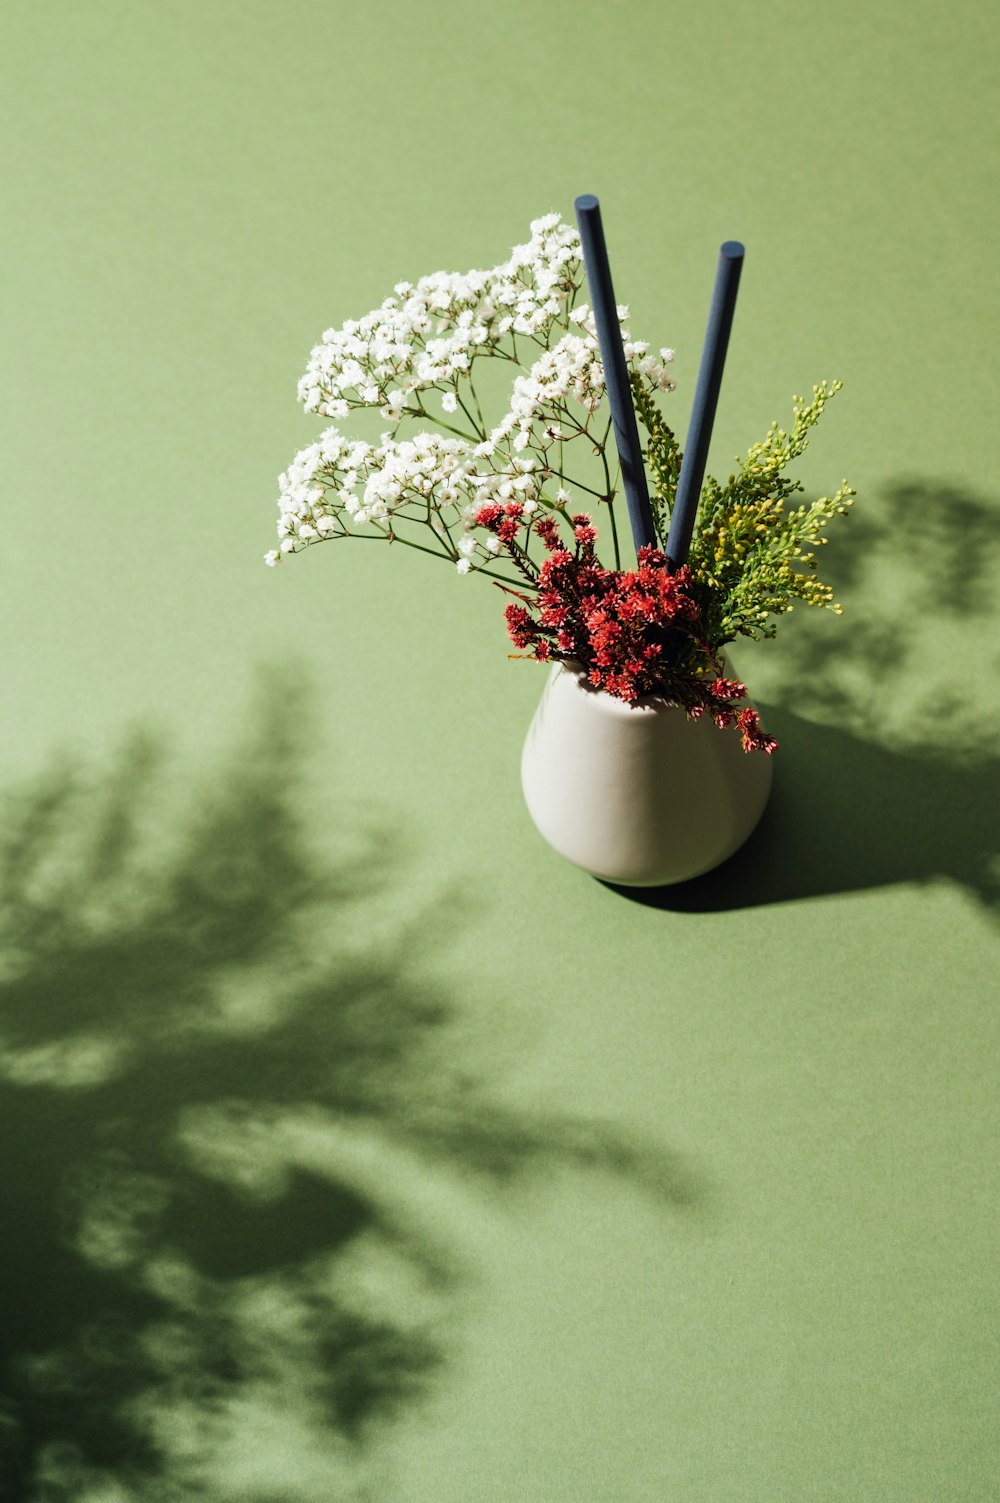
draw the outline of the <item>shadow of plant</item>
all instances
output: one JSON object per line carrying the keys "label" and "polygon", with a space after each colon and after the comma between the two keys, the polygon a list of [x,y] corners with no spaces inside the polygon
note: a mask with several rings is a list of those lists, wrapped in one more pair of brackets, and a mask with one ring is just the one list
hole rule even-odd
{"label": "shadow of plant", "polygon": [[7,1232],[2,1245],[0,1496],[4,1503],[123,1503],[127,1500],[303,1500],[364,1497],[363,1450],[376,1425],[419,1394],[446,1353],[454,1287],[475,1257],[477,1187],[562,1160],[627,1175],[675,1206],[696,1196],[683,1167],[599,1124],[516,1116],[491,1103],[488,1090],[451,1061],[448,1000],[417,964],[442,938],[427,916],[374,947],[365,938],[366,916],[390,903],[399,851],[380,828],[344,827],[339,850],[318,856],[306,828],[317,787],[297,761],[298,717],[283,693],[281,705],[264,704],[254,736],[208,789],[171,798],[151,742],[134,739],[109,775],[88,785],[65,767],[10,803],[1,849],[0,1139]]}
{"label": "shadow of plant", "polygon": [[766,724],[780,740],[771,802],[758,829],[744,848],[716,871],[677,887],[628,893],[636,902],[677,911],[714,911],[904,882],[955,881],[994,914],[1000,907],[1000,760],[996,753],[1000,723],[1000,648],[995,619],[1000,590],[1000,511],[995,503],[952,486],[902,480],[857,509],[836,539],[835,584],[848,609],[843,622],[832,623],[825,613],[801,613],[780,628],[777,642],[753,650],[749,677]]}
{"label": "shadow of plant", "polygon": [[941,751],[951,762],[993,753],[1000,728],[1000,706],[996,693],[1000,672],[1000,642],[996,630],[997,601],[1000,597],[1000,503],[953,485],[910,479],[889,484],[869,501],[861,501],[836,538],[832,562],[838,594],[848,603],[845,619],[837,624],[824,612],[800,612],[780,629],[778,642],[765,648],[768,694],[800,713],[900,751]]}

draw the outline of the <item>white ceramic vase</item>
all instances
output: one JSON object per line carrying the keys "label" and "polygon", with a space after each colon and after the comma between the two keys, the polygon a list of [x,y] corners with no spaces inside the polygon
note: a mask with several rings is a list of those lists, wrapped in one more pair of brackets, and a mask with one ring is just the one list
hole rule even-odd
{"label": "white ceramic vase", "polygon": [[560,663],[553,666],[525,741],[521,763],[522,787],[529,812],[541,834],[557,852],[592,875],[614,884],[645,887],[678,883],[711,870],[735,852],[749,836],[763,814],[772,782],[772,758],[760,751],[745,753],[736,729],[720,730],[707,715],[691,721],[681,708],[653,696],[631,704],[589,686],[582,667]]}

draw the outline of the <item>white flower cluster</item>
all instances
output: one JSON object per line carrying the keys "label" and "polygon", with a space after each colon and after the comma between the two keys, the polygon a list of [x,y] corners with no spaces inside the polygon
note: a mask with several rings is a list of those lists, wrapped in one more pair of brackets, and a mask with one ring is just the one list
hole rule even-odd
{"label": "white flower cluster", "polygon": [[[478,458],[493,455],[513,434],[512,449],[523,452],[534,439],[542,449],[567,437],[550,410],[570,397],[592,414],[596,411],[605,394],[605,375],[592,310],[584,303],[569,313],[569,321],[584,329],[583,334],[566,333],[555,345],[545,349],[526,375],[519,375],[514,381],[510,409],[475,452]],[[649,343],[633,340],[625,324],[630,312],[626,305],[617,306],[626,361],[660,390],[671,392],[677,385],[666,369],[675,352],[666,348],[660,351],[660,360],[648,355]],[[541,433],[536,432],[536,424],[541,424]]]}
{"label": "white flower cluster", "polygon": [[596,338],[582,337],[568,333],[554,346],[546,350],[533,365],[527,375],[520,375],[514,381],[510,409],[476,452],[480,456],[492,455],[512,433],[514,450],[522,451],[528,447],[536,420],[544,418],[546,407],[563,400],[570,394],[591,412],[598,406],[604,391],[604,373]]}
{"label": "white flower cluster", "polygon": [[279,548],[264,556],[269,564],[277,563],[281,554],[346,531],[341,512],[357,525],[386,522],[400,508],[413,500],[436,508],[467,504],[476,469],[469,444],[459,439],[426,431],[399,443],[385,435],[379,445],[350,440],[332,426],[313,444],[298,453],[286,472],[279,476]]}
{"label": "white flower cluster", "polygon": [[537,335],[566,310],[582,280],[578,232],[551,213],[532,222],[530,241],[514,248],[509,259],[491,270],[432,274],[413,284],[401,281],[379,309],[323,334],[323,342],[314,348],[297,392],[306,409],[339,419],[345,417],[351,405],[379,406],[387,418],[400,416],[411,394],[439,383],[455,382],[468,372],[475,353],[510,334]]}
{"label": "white flower cluster", "polygon": [[[604,371],[591,309],[574,303],[584,281],[578,233],[552,213],[531,223],[531,238],[493,270],[432,274],[415,284],[401,283],[378,310],[326,333],[312,355],[298,392],[307,409],[343,419],[354,406],[377,406],[394,427],[377,445],[350,439],[333,426],[300,453],[279,480],[279,547],[265,555],[267,564],[277,564],[284,554],[369,524],[388,538],[407,543],[406,528],[430,529],[434,537],[419,544],[452,560],[459,573],[490,567],[500,549],[496,536],[478,526],[479,509],[486,503],[520,503],[525,519],[544,506],[565,509],[571,502],[562,450],[576,438],[585,437],[583,459],[608,443],[588,426],[605,396]],[[478,354],[505,360],[515,373],[506,414],[489,430],[480,415],[471,365]],[[645,342],[633,340],[626,325],[630,309],[617,308],[626,362],[653,390],[672,391],[675,384],[666,370],[674,352],[664,348],[656,359]],[[394,436],[403,417],[437,421],[449,434],[424,431],[400,441]],[[415,394],[432,386],[441,389],[441,418],[435,419]],[[448,416],[465,429],[449,428]]]}

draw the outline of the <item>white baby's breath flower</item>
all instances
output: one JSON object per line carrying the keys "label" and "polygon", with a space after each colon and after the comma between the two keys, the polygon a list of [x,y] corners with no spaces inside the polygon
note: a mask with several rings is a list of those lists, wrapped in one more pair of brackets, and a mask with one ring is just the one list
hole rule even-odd
{"label": "white baby's breath flower", "polygon": [[508,261],[489,270],[454,273],[437,272],[414,284],[402,280],[380,307],[364,317],[324,331],[322,343],[314,348],[306,374],[299,384],[299,396],[312,409],[335,415],[330,406],[352,391],[369,406],[377,403],[372,388],[383,390],[385,381],[394,375],[408,391],[437,382],[450,371],[463,374],[469,369],[470,348],[489,350],[492,342],[508,333],[516,316],[524,333],[538,333],[562,313],[583,281],[577,231],[552,214],[533,222],[531,240],[515,248]]}
{"label": "white baby's breath flower", "polygon": [[281,555],[277,550],[270,550],[264,554],[264,561],[267,566],[274,567],[280,562]]}
{"label": "white baby's breath flower", "polygon": [[[414,282],[404,280],[371,312],[324,331],[297,386],[305,407],[340,422],[358,407],[377,408],[389,426],[376,444],[347,438],[331,426],[299,453],[279,480],[278,548],[266,556],[273,567],[284,554],[365,526],[376,526],[384,537],[404,536],[407,524],[433,528],[463,575],[474,568],[477,549],[496,557],[503,547],[493,533],[471,537],[479,508],[486,503],[519,501],[526,517],[538,511],[543,487],[581,447],[574,444],[605,397],[605,381],[592,308],[576,299],[585,287],[578,231],[551,212],[531,221],[529,238],[496,267],[459,273],[437,271]],[[441,431],[406,434],[402,424],[419,414],[434,422],[421,393],[436,387],[443,416],[474,407],[476,392],[463,401],[462,384],[471,385],[474,365],[493,354],[525,362],[538,354],[528,370],[516,364],[507,406],[477,444]],[[674,389],[665,369],[674,352],[662,348],[658,359],[624,327],[629,311],[624,303],[617,308],[627,363],[654,391]],[[570,490],[559,488],[557,506],[570,504]],[[562,444],[557,471],[552,445]]]}

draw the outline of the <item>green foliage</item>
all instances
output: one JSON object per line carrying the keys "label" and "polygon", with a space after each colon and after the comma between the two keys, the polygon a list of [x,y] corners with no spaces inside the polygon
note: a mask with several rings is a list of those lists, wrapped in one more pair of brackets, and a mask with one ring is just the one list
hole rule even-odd
{"label": "green foliage", "polygon": [[629,375],[637,415],[648,435],[645,457],[647,468],[652,475],[653,483],[650,500],[656,534],[661,547],[665,545],[674,497],[680,472],[682,453],[672,429],[668,426],[654,400],[652,393],[636,372]]}
{"label": "green foliage", "polygon": [[[709,640],[716,649],[740,635],[756,638],[775,636],[777,616],[792,610],[796,600],[842,613],[830,587],[818,580],[814,550],[826,543],[825,530],[833,517],[847,514],[856,492],[845,481],[834,495],[789,509],[786,503],[802,486],[781,473],[807,448],[810,431],[842,384],[837,381],[814,386],[811,401],[794,398],[792,429],[786,433],[775,421],[763,441],[754,445],[724,485],[708,476],[703,484],[697,524],[688,559],[693,578],[692,592],[698,601]],[[662,420],[650,397],[635,390],[637,413],[649,436],[645,455],[657,495],[651,499],[658,536],[663,547],[682,457],[672,433]]]}

